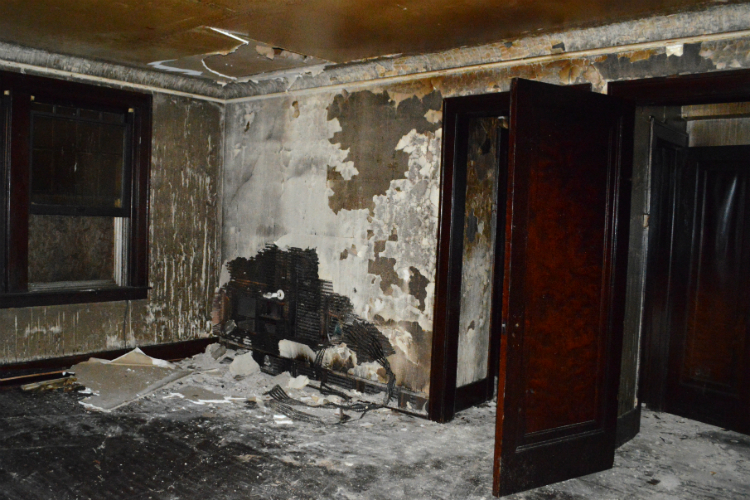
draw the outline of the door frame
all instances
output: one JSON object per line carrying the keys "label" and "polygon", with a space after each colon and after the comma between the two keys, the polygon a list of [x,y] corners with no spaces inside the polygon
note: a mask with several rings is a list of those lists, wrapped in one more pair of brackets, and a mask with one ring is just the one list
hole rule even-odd
{"label": "door frame", "polygon": [[[497,333],[500,307],[492,307],[491,313],[488,373],[488,379],[469,385],[458,397],[456,384],[462,273],[463,240],[466,182],[466,168],[459,163],[466,158],[465,145],[468,130],[461,128],[469,117],[482,117],[507,116],[510,111],[510,92],[446,98],[443,103],[443,134],[441,164],[440,221],[438,238],[431,369],[428,418],[438,422],[447,422],[453,419],[456,412],[478,402],[491,399],[494,391],[494,378],[498,370],[496,359],[492,352],[498,352]],[[493,278],[492,305],[498,298],[497,294],[502,292],[502,245],[497,245],[504,240],[505,226],[504,217],[497,224],[494,254],[495,270]],[[500,182],[497,195],[505,198],[505,192]]]}
{"label": "door frame", "polygon": [[[737,102],[750,102],[750,69],[740,69],[714,72],[609,82],[607,94],[632,101],[636,106],[674,106]],[[653,394],[663,390],[658,380],[648,380],[643,376],[653,370],[644,363],[648,361],[645,355],[646,346],[653,341],[644,330],[645,307],[639,309],[638,334],[643,336],[640,340],[638,382],[636,398],[638,402],[637,410],[639,411],[643,393]],[[648,242],[646,242],[643,251],[642,269],[628,270],[630,280],[633,272],[637,272],[640,290],[639,303],[643,304],[647,300],[646,285],[649,279],[646,266],[649,256]],[[639,429],[639,422],[633,420],[624,431],[623,442],[635,436]],[[651,199],[651,170],[647,169],[644,174],[648,177],[643,194],[645,204]],[[648,204],[640,209],[643,216],[649,215]],[[632,210],[640,210],[634,206]]]}
{"label": "door frame", "polygon": [[[466,132],[459,130],[459,116],[510,116],[510,91],[476,95],[445,98],[443,102],[443,135],[441,157],[441,181],[435,290],[428,418],[438,422],[447,422],[453,419],[455,413],[474,404],[478,401],[491,399],[494,392],[494,378],[499,369],[499,333],[502,305],[495,302],[502,299],[503,246],[498,247],[497,242],[505,238],[505,219],[497,220],[497,234],[494,257],[495,266],[490,329],[489,384],[470,384],[463,395],[456,396],[456,384],[460,305],[464,199],[466,186],[465,173],[456,168],[461,153],[456,149]],[[569,85],[581,91],[592,91],[591,83]],[[508,155],[507,151],[501,151],[501,155]]]}

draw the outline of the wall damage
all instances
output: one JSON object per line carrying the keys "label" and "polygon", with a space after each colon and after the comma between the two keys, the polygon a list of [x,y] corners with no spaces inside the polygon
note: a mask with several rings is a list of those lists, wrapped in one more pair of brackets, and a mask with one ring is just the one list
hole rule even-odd
{"label": "wall damage", "polygon": [[296,248],[281,250],[272,244],[250,259],[238,258],[226,264],[231,278],[219,291],[214,301],[214,333],[231,343],[250,348],[263,363],[264,371],[276,375],[292,367],[286,360],[298,360],[313,367],[312,377],[325,382],[332,371],[346,378],[357,378],[384,384],[385,404],[394,396],[395,378],[387,358],[395,353],[392,345],[375,325],[353,313],[352,303],[347,297],[334,293],[330,282],[319,278],[317,253],[313,249],[304,250]]}
{"label": "wall damage", "polygon": [[[78,80],[100,79],[112,85],[161,87],[208,96],[218,104],[162,95],[155,98],[151,232],[151,291],[150,300],[0,311],[1,328],[13,334],[0,336],[0,361],[10,362],[128,345],[186,339],[206,334],[210,302],[216,285],[230,282],[228,262],[256,257],[268,244],[314,250],[319,258],[318,278],[331,283],[331,292],[350,300],[352,313],[377,329],[394,349],[388,358],[398,386],[421,393],[429,391],[439,195],[439,159],[442,135],[441,106],[443,97],[507,91],[513,78],[528,78],[561,85],[590,83],[594,91],[605,92],[610,81],[750,68],[750,5],[721,5],[705,11],[629,21],[608,26],[551,33],[425,55],[400,56],[293,73],[273,73],[252,81],[222,86],[205,81],[4,45],[2,66],[20,71],[36,71]],[[637,308],[629,303],[626,337],[637,336]],[[643,171],[634,171],[634,207],[642,205]],[[635,385],[622,384],[621,407],[626,410],[635,400]],[[633,374],[637,357],[637,342],[627,342],[624,357]],[[342,350],[329,362],[354,369],[352,357]],[[466,236],[484,237],[476,213]],[[270,51],[247,44],[241,45],[269,62]],[[236,43],[215,58],[226,63]],[[637,253],[641,238],[631,237],[631,254]],[[629,297],[637,297],[639,284],[633,278]],[[466,327],[477,327],[479,319],[467,317]],[[219,270],[219,253],[225,266]]]}
{"label": "wall damage", "polygon": [[[237,257],[251,258],[267,244],[315,249],[320,260],[320,278],[331,281],[334,292],[350,299],[355,314],[376,326],[396,351],[388,358],[399,385],[414,391],[427,392],[429,373],[429,340],[431,329],[438,196],[437,173],[440,132],[424,115],[439,108],[439,95],[409,98],[396,103],[383,91],[369,91],[361,93],[320,95],[309,99],[283,99],[229,107],[227,126],[223,253],[225,263]],[[381,124],[384,128],[373,134],[368,124]]]}
{"label": "wall damage", "polygon": [[210,305],[218,277],[219,192],[223,148],[222,137],[223,107],[213,103],[174,96],[154,95],[153,108],[153,136],[151,174],[149,279],[151,288],[148,300],[93,303],[25,308],[0,309],[0,363],[11,363],[142,345],[178,341],[207,336],[210,331]]}
{"label": "wall damage", "polygon": [[[341,77],[342,68],[332,68],[319,75],[299,78],[288,93],[228,102],[227,111],[224,223],[222,242],[225,262],[239,256],[252,257],[267,244],[315,249],[319,254],[321,277],[331,281],[335,292],[350,298],[356,314],[375,325],[392,344],[395,352],[389,359],[399,386],[428,393],[434,287],[437,210],[439,201],[438,160],[441,136],[440,98],[509,90],[512,78],[526,78],[562,85],[590,83],[594,91],[605,92],[609,81],[714,71],[729,67],[750,67],[744,38],[721,40],[696,40],[681,44],[672,41],[632,50],[605,49],[601,43],[618,32],[640,26],[641,32],[628,34],[629,41],[656,40],[658,26],[677,37],[709,23],[710,16],[695,15],[681,28],[671,19],[642,20],[615,26],[611,31],[595,28],[546,37],[537,49],[530,48],[542,38],[524,39],[502,46],[506,57],[523,57],[557,50],[556,57],[534,61],[482,66],[403,79],[380,73],[366,83],[338,84],[362,76],[365,66],[352,67],[349,75]],[[625,413],[635,400],[635,385],[624,383],[620,410]],[[628,303],[628,336],[638,336],[637,308]],[[626,341],[624,363],[634,367],[637,357],[637,341]],[[486,314],[478,313],[464,317],[466,330],[481,323]],[[721,23],[738,24],[723,14],[745,7],[728,7],[716,17]],[[467,237],[479,235],[480,216],[467,227]],[[473,48],[455,53],[465,59],[484,57]],[[636,300],[639,285],[632,278],[628,301]],[[367,72],[394,62],[382,60],[368,63]],[[575,56],[564,51],[596,49],[594,54]],[[292,89],[327,84],[335,87],[296,91]],[[413,66],[389,74],[396,75],[425,68]],[[246,88],[247,92],[273,91],[255,86]],[[631,252],[635,252],[641,238],[633,237]],[[489,183],[474,199],[489,193]],[[474,274],[468,281],[481,282]],[[622,369],[630,377],[634,370]],[[634,193],[643,187],[636,182]],[[488,234],[486,220],[482,235]],[[435,62],[432,55],[422,59]],[[229,96],[238,87],[228,88]]]}

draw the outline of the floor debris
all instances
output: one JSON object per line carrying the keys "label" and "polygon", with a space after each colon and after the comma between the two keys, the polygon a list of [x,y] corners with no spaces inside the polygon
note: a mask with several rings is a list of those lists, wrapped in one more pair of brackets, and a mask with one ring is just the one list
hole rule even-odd
{"label": "floor debris", "polygon": [[67,376],[60,378],[42,381],[23,385],[21,388],[24,391],[39,391],[63,389],[66,390],[71,390],[79,385],[76,378]]}
{"label": "floor debris", "polygon": [[260,367],[253,357],[252,353],[248,352],[248,353],[236,356],[229,366],[229,370],[232,375],[236,377],[242,377],[252,375],[260,372]]}
{"label": "floor debris", "polygon": [[122,406],[133,402],[190,374],[190,370],[181,370],[175,365],[166,361],[150,357],[143,353],[140,349],[136,348],[128,353],[111,361],[93,358],[72,367],[70,371],[75,374],[78,383],[91,391],[92,395],[79,403],[90,409],[104,411],[111,411]]}
{"label": "floor debris", "polygon": [[[85,396],[77,392],[47,391],[5,391],[0,394],[0,494],[0,500],[67,499],[120,500],[186,500],[268,498],[279,500],[367,500],[446,499],[491,500],[492,468],[495,421],[495,404],[486,404],[460,412],[452,423],[439,424],[382,407],[382,394],[368,395],[326,386],[313,381],[301,389],[288,389],[289,373],[274,377],[259,372],[236,380],[222,360],[241,356],[245,352],[229,350],[216,359],[210,351],[175,364],[189,375],[138,400],[108,413],[87,411],[78,404]],[[644,410],[641,434],[616,451],[615,469],[512,496],[508,500],[750,499],[750,437],[677,417]],[[354,405],[373,405],[371,410],[357,414]]]}
{"label": "floor debris", "polygon": [[214,343],[207,346],[206,353],[211,355],[212,358],[217,360],[226,354],[227,350],[226,347],[219,343]]}
{"label": "floor debris", "polygon": [[[38,498],[123,500],[127,499],[182,500],[269,498],[280,500],[491,499],[495,404],[486,404],[460,412],[452,423],[439,424],[382,406],[383,394],[364,394],[311,381],[299,388],[290,387],[296,379],[285,373],[274,377],[261,372],[236,378],[225,361],[243,357],[247,351],[230,349],[215,358],[215,347],[166,368],[136,354],[125,359],[124,369],[157,369],[185,372],[185,376],[111,412],[86,411],[78,404],[85,396],[81,392],[43,391],[7,391],[0,396],[0,498],[22,500]],[[644,410],[641,434],[616,451],[615,469],[511,496],[508,500],[733,499],[750,499],[750,437],[669,415]],[[90,361],[99,368],[113,364]],[[39,474],[40,461],[44,462],[44,474]]]}

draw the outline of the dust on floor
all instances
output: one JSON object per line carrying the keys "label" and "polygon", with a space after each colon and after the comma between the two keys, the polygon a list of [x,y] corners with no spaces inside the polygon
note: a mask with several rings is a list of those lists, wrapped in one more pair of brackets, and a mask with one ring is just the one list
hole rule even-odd
{"label": "dust on floor", "polygon": [[[278,384],[294,398],[326,399],[309,386],[299,389],[289,388],[289,376],[271,377],[260,372],[237,378],[228,371],[232,351],[216,360],[208,353],[180,363],[180,368],[193,370],[193,374],[128,405],[107,413],[89,411],[77,403],[85,396],[75,393],[51,392],[33,394],[6,390],[0,397],[0,499],[256,499],[490,499],[491,491],[495,407],[490,403],[461,412],[452,423],[439,424],[384,408],[364,413],[346,412],[351,418],[342,424],[334,417],[325,424],[296,420],[278,412],[263,394]],[[617,451],[615,469],[509,497],[513,499],[607,499],[750,498],[750,437],[669,415],[645,411],[640,435]],[[319,415],[335,416],[336,409],[319,410]]]}

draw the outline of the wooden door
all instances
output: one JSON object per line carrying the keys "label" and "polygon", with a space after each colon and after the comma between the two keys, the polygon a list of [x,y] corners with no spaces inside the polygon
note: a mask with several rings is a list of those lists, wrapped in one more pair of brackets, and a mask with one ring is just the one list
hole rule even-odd
{"label": "wooden door", "polygon": [[501,341],[494,477],[494,493],[503,495],[607,469],[613,464],[616,434],[617,399],[623,326],[632,151],[633,107],[609,96],[516,79],[511,87],[511,104],[503,316],[504,329]]}
{"label": "wooden door", "polygon": [[669,359],[664,400],[665,411],[746,433],[750,432],[750,339],[749,328],[750,308],[750,146],[690,148],[686,166],[676,172],[671,253],[668,312],[669,342]]}

